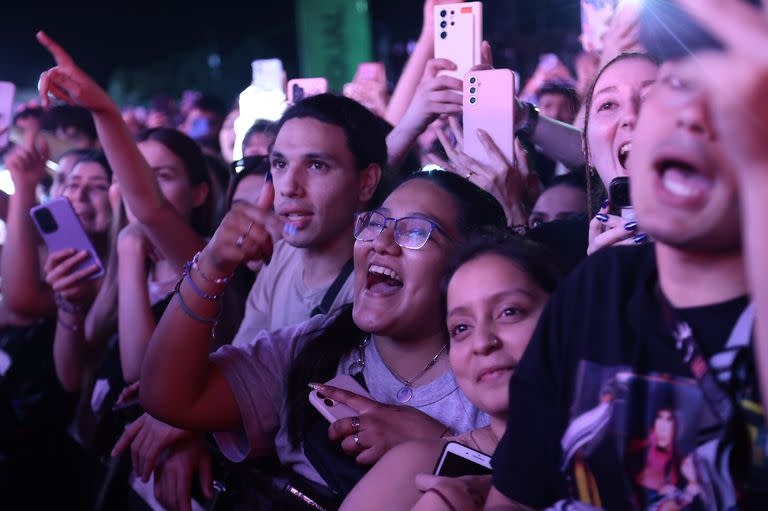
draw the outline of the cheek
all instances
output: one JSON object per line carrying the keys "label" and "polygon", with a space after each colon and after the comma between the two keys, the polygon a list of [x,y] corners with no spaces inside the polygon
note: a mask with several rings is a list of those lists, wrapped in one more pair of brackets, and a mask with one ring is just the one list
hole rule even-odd
{"label": "cheek", "polygon": [[470,354],[468,353],[467,342],[463,343],[451,343],[449,347],[449,362],[456,378],[458,383],[461,383],[468,380],[469,378]]}

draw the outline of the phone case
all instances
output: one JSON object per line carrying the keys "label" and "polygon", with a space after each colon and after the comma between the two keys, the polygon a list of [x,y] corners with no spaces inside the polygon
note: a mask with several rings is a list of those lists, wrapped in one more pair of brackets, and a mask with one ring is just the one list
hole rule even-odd
{"label": "phone case", "polygon": [[435,29],[435,58],[442,58],[450,60],[456,64],[458,70],[452,71],[442,71],[441,73],[461,79],[470,69],[481,63],[481,47],[483,38],[482,23],[482,2],[468,2],[462,3],[438,5],[434,7]]}
{"label": "phone case", "polygon": [[[443,472],[444,463],[447,457],[451,454],[463,459],[467,462],[489,470],[491,469],[491,457],[481,452],[454,441],[450,441],[444,447],[433,472],[434,475],[442,475],[455,476],[459,474],[447,474]],[[467,476],[472,474],[463,474]],[[476,471],[477,469],[471,470]]]}
{"label": "phone case", "polygon": [[322,94],[328,92],[328,82],[326,78],[319,77],[321,78],[307,78],[293,79],[288,82],[287,91],[288,103],[293,104],[307,97]]}
{"label": "phone case", "polygon": [[9,138],[8,130],[11,125],[13,118],[13,105],[16,87],[12,82],[0,82],[0,148],[4,148],[8,144]]}
{"label": "phone case", "polygon": [[488,133],[510,164],[514,162],[514,125],[515,73],[507,69],[490,70],[470,72],[464,77],[463,96],[463,128],[464,136],[463,149],[466,154],[482,163],[490,163],[490,159],[477,134],[477,129],[482,129]]}
{"label": "phone case", "polygon": [[84,250],[89,253],[89,257],[78,266],[77,270],[82,269],[95,263],[100,268],[98,272],[88,278],[93,279],[100,277],[104,274],[104,268],[99,258],[69,201],[63,197],[52,200],[45,204],[31,208],[30,215],[50,252],[58,251],[64,249],[72,248],[78,251]]}
{"label": "phone case", "polygon": [[[350,407],[333,400],[325,396],[321,397],[316,390],[312,390],[309,395],[309,401],[328,421],[332,423],[344,418],[356,416],[358,412]],[[332,386],[355,393],[370,399],[370,395],[354,378],[348,375],[339,375],[326,383],[326,385]]]}

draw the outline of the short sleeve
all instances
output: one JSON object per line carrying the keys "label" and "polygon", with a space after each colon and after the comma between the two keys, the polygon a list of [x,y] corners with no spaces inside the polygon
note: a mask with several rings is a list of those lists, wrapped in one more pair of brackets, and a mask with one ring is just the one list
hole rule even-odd
{"label": "short sleeve", "polygon": [[536,330],[527,350],[510,382],[509,416],[506,431],[494,454],[492,461],[494,487],[503,494],[514,501],[536,508],[546,507],[565,497],[567,492],[564,477],[560,470],[561,447],[560,440],[564,427],[564,408],[558,388],[560,372],[552,348],[558,341],[557,307],[553,299],[543,312]]}
{"label": "short sleeve", "polygon": [[273,450],[275,434],[279,428],[285,397],[285,385],[292,362],[307,341],[319,334],[328,317],[319,315],[301,324],[271,332],[261,331],[245,346],[224,346],[211,356],[222,371],[233,393],[241,413],[243,430],[236,432],[216,432],[214,436],[223,454],[236,463],[252,455],[263,454]]}

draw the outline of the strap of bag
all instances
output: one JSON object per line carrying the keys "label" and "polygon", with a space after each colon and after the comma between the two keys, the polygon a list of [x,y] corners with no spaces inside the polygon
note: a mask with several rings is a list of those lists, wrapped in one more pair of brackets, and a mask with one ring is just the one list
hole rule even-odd
{"label": "strap of bag", "polygon": [[334,281],[327,290],[320,304],[311,311],[311,316],[319,314],[328,314],[330,311],[332,306],[342,287],[353,271],[353,260],[351,257],[345,264]]}

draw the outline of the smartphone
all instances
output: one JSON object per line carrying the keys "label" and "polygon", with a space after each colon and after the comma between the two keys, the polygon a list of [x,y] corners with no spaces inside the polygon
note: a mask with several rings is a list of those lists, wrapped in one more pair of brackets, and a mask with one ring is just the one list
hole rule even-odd
{"label": "smartphone", "polygon": [[[360,415],[357,411],[348,406],[333,400],[328,397],[323,395],[316,390],[312,390],[309,395],[309,401],[328,421],[332,423],[344,418]],[[368,398],[372,399],[370,395],[352,376],[346,375],[340,375],[325,383],[328,385],[352,392]]]}
{"label": "smartphone", "polygon": [[514,114],[515,92],[515,74],[509,69],[494,69],[493,70],[473,71],[466,74],[463,81],[463,111],[464,153],[482,163],[490,164],[491,160],[477,135],[477,130],[482,129],[489,134],[510,164],[514,163]]}
{"label": "smartphone", "polygon": [[626,220],[631,221],[636,221],[635,213],[631,203],[629,178],[624,176],[614,178],[609,185],[610,214],[620,216]]}
{"label": "smartphone", "polygon": [[293,79],[288,82],[287,87],[288,104],[295,104],[307,97],[322,94],[328,92],[328,82],[326,78],[319,77],[321,78],[309,78]]}
{"label": "smartphone", "polygon": [[[647,52],[661,60],[672,60],[687,56],[699,50],[706,49],[723,49],[722,44],[711,34],[705,30],[696,22],[673,0],[642,0],[640,10],[640,43],[646,48]],[[760,5],[762,0],[745,0],[751,5]]]}
{"label": "smartphone", "polygon": [[104,268],[97,254],[68,199],[60,197],[30,209],[30,214],[50,253],[64,249],[72,248],[79,251],[84,250],[90,255],[78,266],[77,270],[96,264],[100,269],[88,279],[95,279],[104,275]]}
{"label": "smartphone", "polygon": [[450,60],[456,64],[458,70],[452,71],[441,71],[441,74],[446,74],[460,79],[475,66],[481,64],[481,48],[483,39],[482,20],[482,2],[467,2],[465,3],[443,4],[434,7],[435,31],[435,58],[442,58]]}
{"label": "smartphone", "polygon": [[123,403],[117,404],[112,407],[112,412],[119,416],[124,422],[132,422],[139,418],[144,412],[144,410],[137,398]]}
{"label": "smartphone", "polygon": [[9,132],[13,119],[13,105],[16,87],[13,83],[2,81],[0,84],[0,150],[9,144]]}
{"label": "smartphone", "polygon": [[457,477],[471,475],[488,475],[492,473],[491,464],[491,457],[483,453],[456,442],[451,441],[446,444],[442,452],[433,472],[434,475],[449,477]]}

